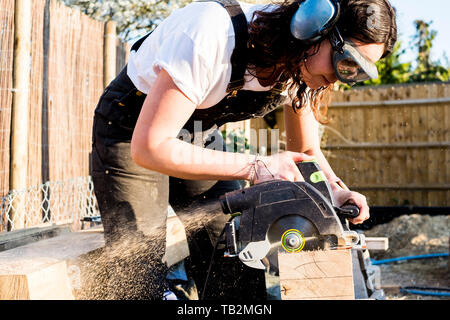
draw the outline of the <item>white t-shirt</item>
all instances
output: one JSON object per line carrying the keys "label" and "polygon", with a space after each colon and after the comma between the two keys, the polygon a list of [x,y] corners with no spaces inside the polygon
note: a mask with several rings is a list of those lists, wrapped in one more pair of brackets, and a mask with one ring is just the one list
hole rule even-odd
{"label": "white t-shirt", "polygon": [[[194,2],[182,8],[173,11],[171,15],[163,21],[143,43],[137,52],[131,52],[128,65],[128,75],[138,90],[144,93],[148,94],[160,70],[165,69],[179,89],[200,109],[208,108],[217,104],[227,95],[226,90],[231,77],[232,68],[230,60],[235,44],[235,34],[229,14],[221,5],[215,2]],[[250,74],[247,69],[243,90],[260,91],[268,91],[272,87],[262,87],[257,79]],[[249,4],[239,2],[248,22],[252,19],[255,10],[260,10],[268,5]]]}

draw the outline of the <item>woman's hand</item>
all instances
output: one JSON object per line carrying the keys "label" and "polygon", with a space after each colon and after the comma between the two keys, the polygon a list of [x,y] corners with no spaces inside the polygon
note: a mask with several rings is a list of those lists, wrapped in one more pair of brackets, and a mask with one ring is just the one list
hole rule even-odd
{"label": "woman's hand", "polygon": [[304,181],[304,180],[296,164],[297,163],[303,161],[309,161],[315,158],[303,153],[289,152],[284,152],[266,157],[258,157],[256,162],[254,175],[249,179],[252,183],[256,184],[267,181],[277,179],[285,180],[294,182],[299,181]]}
{"label": "woman's hand", "polygon": [[353,224],[361,224],[370,217],[369,208],[367,201],[365,196],[359,193],[345,190],[338,187],[333,189],[333,196],[336,206],[340,207],[347,203],[347,202],[356,205],[360,210],[360,214],[358,217],[351,219],[347,219]]}

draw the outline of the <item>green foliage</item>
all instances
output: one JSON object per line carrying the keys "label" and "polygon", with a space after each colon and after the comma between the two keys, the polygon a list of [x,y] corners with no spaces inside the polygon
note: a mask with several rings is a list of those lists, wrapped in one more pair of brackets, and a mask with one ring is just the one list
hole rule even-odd
{"label": "green foliage", "polygon": [[441,81],[448,81],[450,76],[450,72],[448,68],[440,65],[440,64],[431,60],[431,50],[433,46],[433,42],[438,32],[430,29],[431,23],[427,23],[421,20],[417,20],[414,22],[416,29],[416,34],[414,37],[414,44],[418,51],[417,60],[417,66],[411,77],[411,82]]}
{"label": "green foliage", "polygon": [[[116,22],[119,35],[123,41],[128,41],[140,36],[152,30],[175,9],[182,7],[193,0],[98,0],[94,1],[88,0],[61,0],[67,5],[78,8],[84,13],[100,21],[107,21],[112,20]],[[431,29],[431,24],[421,20],[417,20],[413,22],[417,30],[412,44],[417,50],[416,66],[413,70],[412,62],[404,63],[400,61],[401,56],[405,53],[405,49],[401,49],[401,42],[397,43],[392,54],[388,57],[377,62],[379,73],[379,79],[371,80],[355,85],[361,86],[415,82],[440,81],[450,81],[450,75],[449,62],[447,57],[442,58],[446,64],[442,65],[440,61],[436,62],[431,60],[431,52],[437,31]],[[350,89],[349,85],[341,84],[341,89]],[[252,2],[266,2],[263,0],[252,0]]]}
{"label": "green foliage", "polygon": [[84,13],[93,18],[102,21],[108,21],[112,20],[116,22],[119,35],[122,40],[127,41],[144,34],[152,30],[166,17],[174,10],[185,5],[192,0],[99,0],[95,1],[87,0],[62,0],[67,6],[78,8]]}
{"label": "green foliage", "polygon": [[[438,31],[430,29],[432,22],[428,23],[418,19],[414,23],[416,28],[416,34],[414,35],[412,44],[417,51],[416,65],[414,69],[411,62],[403,63],[399,60],[406,50],[401,48],[402,42],[397,42],[392,54],[376,63],[379,73],[379,78],[375,80],[370,80],[363,83],[356,84],[355,86],[369,86],[385,84],[394,84],[418,82],[443,81],[450,81],[450,71],[448,58],[446,56],[443,58],[447,65],[442,65],[440,61],[432,61],[431,56],[432,47]],[[350,86],[341,83],[340,88],[345,90],[350,89]]]}
{"label": "green foliage", "polygon": [[411,63],[402,63],[399,58],[405,53],[405,49],[401,50],[401,42],[398,42],[394,48],[393,53],[389,56],[381,60],[376,63],[379,73],[379,78],[374,80],[370,80],[365,83],[365,85],[395,84],[403,83],[408,82],[411,74]]}
{"label": "green foliage", "polygon": [[[402,63],[399,58],[405,53],[405,49],[401,49],[401,41],[397,42],[391,55],[383,59],[379,60],[376,64],[379,74],[378,79],[365,81],[366,82],[354,84],[354,87],[363,86],[370,86],[386,84],[397,84],[404,83],[408,82],[412,73],[412,66],[410,62],[406,63]],[[340,89],[347,90],[351,88],[351,86],[344,84],[340,84]]]}

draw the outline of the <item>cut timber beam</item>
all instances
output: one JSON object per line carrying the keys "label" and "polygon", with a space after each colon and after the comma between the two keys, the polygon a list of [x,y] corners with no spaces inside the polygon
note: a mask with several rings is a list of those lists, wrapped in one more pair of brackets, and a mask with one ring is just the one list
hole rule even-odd
{"label": "cut timber beam", "polygon": [[328,251],[308,251],[290,254],[284,253],[280,253],[278,257],[279,261],[280,287],[282,300],[351,300],[355,299],[353,278],[351,250],[330,250]]}
{"label": "cut timber beam", "polygon": [[[55,300],[63,300],[83,297],[85,286],[90,286],[92,267],[101,253],[104,246],[103,230],[101,227],[73,233],[68,231],[55,237],[31,243],[5,251],[0,252],[0,300],[22,300],[35,299],[44,300],[48,299]],[[184,225],[171,209],[167,219],[166,263],[171,266],[186,258],[189,254]],[[14,240],[21,235],[28,235],[32,230],[22,230],[18,232],[4,235],[4,241]],[[92,257],[88,257],[88,253],[93,253]]]}
{"label": "cut timber beam", "polygon": [[81,232],[67,233],[48,239],[32,243],[6,251],[0,253],[0,300],[30,299],[47,300],[61,300],[74,299],[73,289],[80,281],[77,266],[72,263],[81,256],[92,251],[104,246],[103,232]]}
{"label": "cut timber beam", "polygon": [[0,300],[73,300],[74,298],[68,276],[67,266],[65,261],[46,265],[26,273],[16,272],[8,275],[4,274],[0,274]]}
{"label": "cut timber beam", "polygon": [[180,219],[175,215],[168,217],[167,221],[166,238],[166,250],[164,260],[168,267],[172,266],[189,256],[189,249],[186,237],[185,229]]}

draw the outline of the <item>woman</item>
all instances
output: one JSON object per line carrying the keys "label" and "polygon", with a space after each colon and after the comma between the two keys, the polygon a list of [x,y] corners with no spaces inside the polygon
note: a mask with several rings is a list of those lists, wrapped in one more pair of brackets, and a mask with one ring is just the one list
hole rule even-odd
{"label": "woman", "polygon": [[[387,0],[314,0],[290,1],[269,5],[251,5],[228,0],[223,4],[213,1],[195,2],[175,11],[151,33],[133,46],[128,65],[106,89],[95,112],[93,135],[93,178],[107,243],[111,244],[126,236],[139,235],[144,239],[165,226],[168,202],[177,210],[199,199],[215,199],[223,193],[240,188],[238,180],[247,180],[255,184],[269,179],[304,180],[294,163],[316,158],[331,185],[337,205],[351,201],[360,208],[360,215],[350,222],[360,224],[370,216],[365,196],[349,190],[335,174],[320,150],[318,125],[324,118],[327,108],[320,108],[326,100],[332,85],[338,80],[351,83],[376,77],[375,62],[391,53],[397,37],[395,12]],[[226,153],[216,129],[225,123],[263,116],[282,103],[284,108],[288,152],[268,156]],[[202,287],[211,248],[225,222],[225,217],[207,225],[205,232],[199,232],[190,239],[192,272],[198,287]],[[245,277],[244,283],[260,284],[262,277],[256,270],[239,270]],[[236,298],[238,293],[248,298],[248,293],[242,285],[233,287],[229,296]],[[157,260],[164,254],[164,239],[150,240],[159,247]],[[226,277],[240,277],[235,273]]]}

